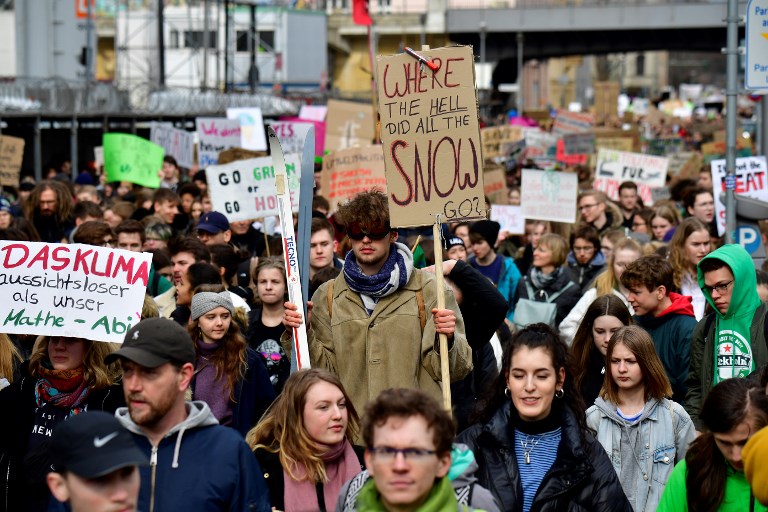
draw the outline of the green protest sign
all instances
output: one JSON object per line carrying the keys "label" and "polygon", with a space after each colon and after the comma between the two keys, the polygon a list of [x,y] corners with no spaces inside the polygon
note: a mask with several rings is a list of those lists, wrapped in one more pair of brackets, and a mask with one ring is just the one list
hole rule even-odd
{"label": "green protest sign", "polygon": [[136,135],[118,133],[108,133],[103,135],[103,142],[104,164],[106,176],[109,182],[118,181],[126,181],[150,188],[158,188],[160,184],[160,172],[162,168],[165,153],[164,148]]}

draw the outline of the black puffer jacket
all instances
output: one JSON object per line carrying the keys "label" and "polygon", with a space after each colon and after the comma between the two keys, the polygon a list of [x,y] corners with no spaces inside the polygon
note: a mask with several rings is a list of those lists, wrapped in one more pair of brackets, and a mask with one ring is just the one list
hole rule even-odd
{"label": "black puffer jacket", "polygon": [[[632,508],[627,500],[611,462],[604,450],[590,433],[585,432],[581,435],[577,419],[569,409],[564,407],[559,413],[553,410],[553,414],[562,414],[562,439],[555,462],[542,481],[531,507],[531,512],[566,512],[570,511],[631,512]],[[515,454],[514,430],[510,427],[511,403],[507,403],[497,411],[487,424],[474,426],[460,434],[457,441],[468,445],[473,451],[480,467],[476,474],[480,485],[489,489],[505,511],[514,512],[523,511],[523,492]]]}

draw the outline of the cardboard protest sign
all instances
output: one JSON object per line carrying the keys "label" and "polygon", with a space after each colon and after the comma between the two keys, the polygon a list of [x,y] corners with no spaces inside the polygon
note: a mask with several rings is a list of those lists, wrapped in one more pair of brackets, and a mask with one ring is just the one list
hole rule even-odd
{"label": "cardboard protest sign", "polygon": [[[744,196],[768,202],[768,169],[765,156],[737,158],[735,171],[736,183],[735,193]],[[719,235],[723,235],[725,231],[725,205],[720,199],[720,194],[725,192],[726,160],[720,159],[711,162],[711,169],[715,202],[715,212]]]}
{"label": "cardboard protest sign", "polygon": [[612,200],[618,200],[618,188],[622,182],[630,180],[636,183],[638,187],[638,194],[646,205],[654,204],[651,189],[665,186],[669,160],[665,158],[638,153],[621,152],[612,150],[600,149],[598,153],[596,170],[594,182],[594,189],[605,192]]}
{"label": "cardboard protest sign", "polygon": [[487,166],[484,170],[483,174],[484,192],[485,196],[493,203],[498,204],[506,204],[508,200],[508,192],[506,182],[506,172],[502,166]]}
{"label": "cardboard protest sign", "polygon": [[219,153],[224,150],[234,147],[238,147],[241,143],[241,133],[240,122],[236,120],[224,118],[212,118],[198,117],[196,120],[196,125],[198,136],[198,160],[200,169],[204,169],[211,165],[217,165],[219,162]]}
{"label": "cardboard protest sign", "polygon": [[[710,164],[715,160],[725,158],[726,154],[726,142],[723,140],[702,144],[701,151],[704,156],[704,160],[705,164]],[[736,138],[737,157],[748,157],[752,156],[752,149],[750,143],[746,140],[740,137]]]}
{"label": "cardboard protest sign", "polygon": [[556,157],[557,137],[549,133],[539,129],[529,129],[524,131],[525,147],[523,151],[523,158],[537,160],[550,160],[554,163]]}
{"label": "cardboard protest sign", "polygon": [[591,154],[595,152],[595,133],[570,133],[563,136],[564,151],[565,155],[574,155]]}
{"label": "cardboard protest sign", "polygon": [[0,329],[5,333],[74,337],[80,337],[91,340],[121,343],[127,331],[140,320],[152,258],[151,254],[79,244],[52,244],[37,242],[20,242],[4,240],[0,242],[0,292],[5,299],[0,305]]}
{"label": "cardboard protest sign", "polygon": [[241,141],[240,146],[245,149],[256,151],[266,151],[267,147],[265,129],[261,109],[256,107],[250,108],[227,108],[227,118],[240,121],[241,133]]}
{"label": "cardboard protest sign", "polygon": [[162,168],[165,152],[162,147],[138,136],[120,133],[104,133],[103,140],[105,173],[108,181],[126,181],[150,188],[158,188],[160,184],[160,172]]}
{"label": "cardboard protest sign", "polygon": [[381,136],[384,149],[391,224],[394,228],[435,224],[437,214],[442,221],[483,217],[485,208],[483,194],[482,159],[474,74],[474,56],[470,47],[458,46],[420,52],[422,56],[431,59],[437,70],[433,71],[408,54],[377,57],[377,77],[381,122]]}
{"label": "cardboard protest sign", "polygon": [[238,147],[223,150],[219,153],[218,162],[219,166],[237,161],[263,157],[268,156],[266,152],[262,151],[251,151]]}
{"label": "cardboard protest sign", "polygon": [[326,133],[324,146],[326,150],[333,151],[358,146],[369,146],[375,138],[374,110],[371,104],[334,100],[329,100],[326,121]]}
{"label": "cardboard protest sign", "polygon": [[668,175],[674,178],[678,178],[682,179],[689,178],[696,178],[703,163],[703,159],[700,154],[693,152],[681,152],[668,155],[669,162]]}
{"label": "cardboard protest sign", "polygon": [[278,121],[268,121],[267,125],[271,126],[276,133],[280,141],[281,146],[286,154],[294,153],[299,155],[302,151],[307,132],[312,125],[310,122],[305,122],[285,121],[282,120]]}
{"label": "cardboard protest sign", "polygon": [[557,222],[574,223],[576,219],[576,208],[578,192],[578,176],[574,173],[568,173],[557,171],[546,171],[527,169],[523,169],[521,187],[522,192],[521,202],[522,212],[525,219],[547,220]]}
{"label": "cardboard protest sign", "polygon": [[596,116],[601,119],[608,117],[618,117],[618,99],[620,87],[618,82],[596,82],[593,84],[594,90],[594,107]]}
{"label": "cardboard protest sign", "polygon": [[104,151],[103,146],[98,146],[93,148],[94,154],[94,160],[97,168],[103,167],[104,163]]}
{"label": "cardboard protest sign", "polygon": [[25,139],[3,135],[0,138],[0,185],[18,186],[21,167],[23,158]]}
{"label": "cardboard protest sign", "polygon": [[522,206],[505,205],[497,204],[491,204],[491,220],[498,222],[501,226],[501,230],[511,234],[525,234],[525,219],[522,213]]}
{"label": "cardboard protest sign", "polygon": [[572,112],[565,110],[558,110],[552,129],[552,133],[556,135],[563,135],[567,133],[581,133],[590,131],[593,127],[594,123],[594,117],[588,113],[582,113]]}
{"label": "cardboard protest sign", "polygon": [[[209,166],[205,171],[213,209],[226,215],[231,222],[278,215],[277,192],[275,185],[274,168],[271,156],[237,161],[223,165]],[[299,155],[285,155],[289,189],[294,212],[298,212],[299,202],[299,181],[301,170]]]}
{"label": "cardboard protest sign", "polygon": [[671,154],[675,154],[681,152],[683,149],[683,140],[679,137],[666,137],[664,138],[652,139],[648,141],[648,154],[659,156],[667,156]]}
{"label": "cardboard protest sign", "polygon": [[183,130],[177,129],[168,124],[152,122],[150,129],[150,141],[164,148],[166,154],[175,158],[179,166],[187,168],[193,167],[195,163],[194,156],[194,137],[193,133]]}
{"label": "cardboard protest sign", "polygon": [[510,143],[518,142],[523,138],[522,131],[520,126],[505,125],[501,126],[488,127],[481,129],[482,153],[485,159],[490,159],[509,156],[504,152],[504,148]]}
{"label": "cardboard protest sign", "polygon": [[336,211],[337,205],[361,192],[376,188],[386,192],[386,182],[383,150],[381,145],[377,145],[363,148],[359,147],[336,151],[324,157],[321,184],[322,195],[329,200],[331,209]]}

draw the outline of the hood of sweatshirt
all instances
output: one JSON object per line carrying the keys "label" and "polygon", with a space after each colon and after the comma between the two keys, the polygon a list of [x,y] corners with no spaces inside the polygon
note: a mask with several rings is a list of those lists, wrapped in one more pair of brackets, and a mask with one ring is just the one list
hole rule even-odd
{"label": "hood of sweatshirt", "polygon": [[731,300],[727,311],[724,315],[715,307],[710,290],[704,288],[705,284],[704,274],[697,264],[697,279],[706,299],[721,320],[729,320],[741,317],[747,318],[750,324],[756,309],[760,306],[760,299],[756,289],[756,276],[754,263],[752,258],[744,248],[737,244],[727,244],[707,255],[701,260],[714,259],[721,260],[727,264],[734,276],[734,283],[730,286],[731,292]]}
{"label": "hood of sweatshirt", "polygon": [[650,313],[642,316],[634,316],[638,324],[645,328],[656,328],[665,323],[670,319],[672,314],[676,314],[695,317],[692,301],[691,297],[678,294],[674,292],[670,292],[669,297],[672,302],[670,306],[664,310],[657,316]]}
{"label": "hood of sweatshirt", "polygon": [[[185,431],[190,429],[215,425],[219,424],[206,402],[200,401],[186,402],[186,405],[188,414],[186,419],[173,427],[165,434],[164,439],[166,439],[178,432],[172,465],[173,469],[178,467],[178,458],[183,436]],[[149,440],[145,432],[131,418],[127,407],[121,407],[116,410],[115,415],[120,422],[126,429],[135,434],[145,437]]]}
{"label": "hood of sweatshirt", "polygon": [[600,268],[606,265],[606,260],[604,255],[602,251],[598,251],[592,259],[588,263],[584,265],[580,265],[576,260],[575,255],[573,251],[568,253],[567,262],[570,267],[580,266],[589,267],[595,267]]}
{"label": "hood of sweatshirt", "polygon": [[[607,401],[603,397],[598,397],[595,402],[595,406],[607,417],[618,424],[623,425],[626,423],[624,419],[619,416],[617,412],[617,405]],[[637,424],[648,418],[653,413],[660,402],[654,398],[650,398],[646,403],[640,417],[635,424]]]}

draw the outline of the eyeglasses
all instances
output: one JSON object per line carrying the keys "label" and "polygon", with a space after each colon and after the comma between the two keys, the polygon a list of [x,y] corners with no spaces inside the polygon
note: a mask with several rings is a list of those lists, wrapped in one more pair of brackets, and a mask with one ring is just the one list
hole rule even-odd
{"label": "eyeglasses", "polygon": [[710,294],[716,291],[720,296],[727,292],[728,288],[733,282],[733,279],[724,283],[708,286],[705,285],[703,288],[704,291],[709,291]]}
{"label": "eyeglasses", "polygon": [[385,226],[375,231],[370,231],[364,230],[359,227],[354,227],[350,228],[347,232],[347,236],[352,240],[358,241],[362,240],[366,236],[372,240],[381,240],[385,238],[392,231],[390,225],[385,225]]}
{"label": "eyeglasses", "polygon": [[583,247],[574,247],[573,250],[575,252],[581,252],[585,253],[594,251],[594,247],[592,246],[585,246]]}
{"label": "eyeglasses", "polygon": [[583,205],[578,207],[579,212],[580,211],[587,210],[593,208],[597,206],[597,203],[589,205]]}
{"label": "eyeglasses", "polygon": [[398,454],[402,454],[405,460],[418,461],[422,461],[428,457],[436,454],[436,450],[431,450],[416,448],[404,448],[400,449],[387,446],[371,447],[369,450],[379,461],[385,462],[389,462],[394,460]]}

